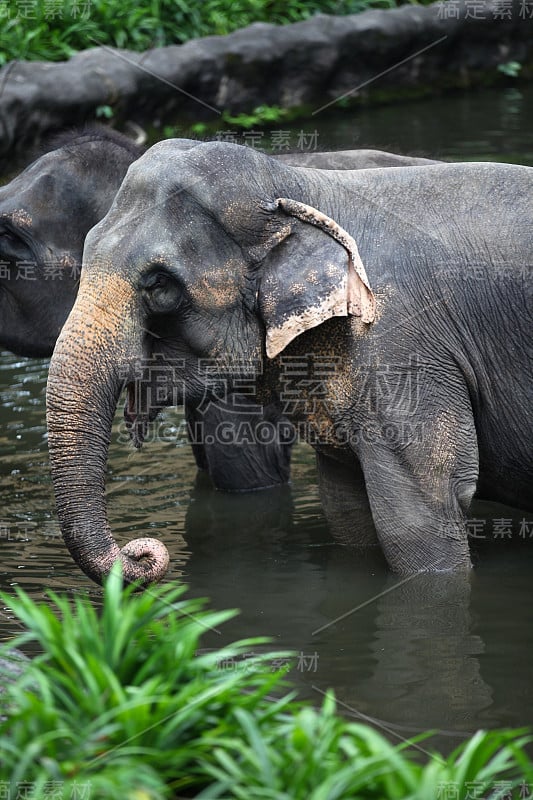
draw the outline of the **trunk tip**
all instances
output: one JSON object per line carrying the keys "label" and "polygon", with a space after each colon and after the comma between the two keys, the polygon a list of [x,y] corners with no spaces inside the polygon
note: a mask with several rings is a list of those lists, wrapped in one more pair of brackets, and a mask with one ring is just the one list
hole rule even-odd
{"label": "trunk tip", "polygon": [[165,545],[157,539],[145,537],[132,540],[125,545],[120,551],[120,555],[123,565],[123,575],[125,583],[139,582],[143,586],[160,581],[165,575],[168,569],[170,561],[170,555]]}

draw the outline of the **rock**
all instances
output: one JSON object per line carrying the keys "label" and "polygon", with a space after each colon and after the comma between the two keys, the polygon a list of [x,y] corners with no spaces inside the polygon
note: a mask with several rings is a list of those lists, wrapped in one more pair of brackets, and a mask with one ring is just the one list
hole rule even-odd
{"label": "rock", "polygon": [[13,683],[25,670],[30,660],[23,652],[15,648],[7,650],[3,649],[0,653],[0,695],[4,692],[8,684]]}
{"label": "rock", "polygon": [[7,717],[1,713],[7,709],[5,709],[2,696],[10,684],[14,683],[18,677],[22,675],[30,662],[30,659],[21,651],[15,648],[8,649],[3,647],[0,651],[0,722],[4,721]]}

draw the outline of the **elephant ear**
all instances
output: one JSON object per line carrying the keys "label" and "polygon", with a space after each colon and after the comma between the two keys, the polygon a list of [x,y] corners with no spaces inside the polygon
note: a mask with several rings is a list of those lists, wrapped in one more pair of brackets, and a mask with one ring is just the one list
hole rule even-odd
{"label": "elephant ear", "polygon": [[284,350],[289,343],[300,334],[335,316],[359,315],[364,323],[374,322],[376,304],[356,243],[352,236],[332,219],[313,207],[288,198],[279,198],[267,207],[270,211],[280,210],[293,219],[292,224],[286,226],[270,239],[268,256],[264,261],[258,300],[260,312],[267,330],[266,341],[267,357],[273,358]]}

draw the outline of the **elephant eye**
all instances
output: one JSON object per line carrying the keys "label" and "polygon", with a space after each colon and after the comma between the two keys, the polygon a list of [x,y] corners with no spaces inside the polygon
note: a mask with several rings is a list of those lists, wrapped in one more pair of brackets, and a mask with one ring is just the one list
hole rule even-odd
{"label": "elephant eye", "polygon": [[157,273],[152,279],[149,283],[147,287],[150,291],[152,291],[163,288],[163,289],[167,287],[169,283],[169,276],[163,273]]}
{"label": "elephant eye", "polygon": [[0,244],[9,245],[13,245],[24,244],[20,238],[17,234],[10,230],[6,229],[0,229]]}
{"label": "elephant eye", "polygon": [[180,305],[182,297],[181,289],[174,277],[167,272],[162,270],[158,270],[149,273],[143,278],[141,283],[143,294],[151,312],[156,313],[168,313],[176,309]]}
{"label": "elephant eye", "polygon": [[141,281],[141,287],[142,289],[150,292],[158,289],[167,287],[172,278],[168,272],[159,269],[155,269],[142,276]]}

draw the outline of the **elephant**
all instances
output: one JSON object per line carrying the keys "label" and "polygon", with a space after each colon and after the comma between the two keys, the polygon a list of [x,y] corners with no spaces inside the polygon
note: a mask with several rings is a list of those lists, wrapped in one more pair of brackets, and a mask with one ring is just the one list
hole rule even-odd
{"label": "elephant", "polygon": [[[77,292],[84,239],[88,231],[107,213],[130,164],[141,156],[145,149],[126,136],[107,127],[96,127],[64,133],[52,138],[42,154],[19,175],[0,189],[0,346],[21,356],[50,357],[58,335],[72,307]],[[378,166],[397,166],[437,162],[375,150],[351,150],[335,152],[282,154],[276,157],[289,164],[340,169],[354,169]],[[176,147],[188,149],[199,144],[195,139],[176,139]]]}
{"label": "elephant", "polygon": [[[126,136],[103,126],[61,134],[53,138],[43,154],[8,184],[0,188],[0,346],[23,356],[50,357],[59,333],[74,303],[78,287],[84,239],[90,228],[105,216],[131,163],[145,151]],[[286,483],[290,474],[290,444],[285,442],[260,445],[253,442],[222,448],[214,441],[213,430],[233,413],[229,408],[213,407],[201,415],[191,406],[186,412],[190,429],[198,432],[192,445],[198,467],[207,471],[217,488],[229,491],[246,491]],[[242,398],[238,409],[251,427],[256,421],[255,410],[246,407],[246,399]],[[195,140],[182,139],[176,145],[185,149],[197,144]]]}
{"label": "elephant", "polygon": [[51,355],[58,335],[73,305],[77,292],[84,240],[87,232],[107,213],[130,164],[145,151],[127,137],[109,129],[95,128],[61,134],[52,139],[43,153],[20,174],[0,189],[0,347],[22,356],[47,357]]}
{"label": "elephant", "polygon": [[[0,189],[0,270],[0,346],[23,356],[50,357],[59,333],[72,307],[77,293],[84,239],[90,228],[106,215],[129,166],[145,151],[129,138],[108,128],[97,127],[62,134],[52,139],[45,152],[18,176]],[[290,471],[290,445],[276,443],[268,446],[244,444],[237,448],[228,447],[223,455],[219,446],[203,443],[219,423],[230,415],[232,410],[213,408],[201,415],[192,407],[186,412],[189,425],[200,430],[192,444],[198,466],[209,474],[217,487],[226,490],[251,490],[268,485],[288,482]],[[196,141],[184,139],[177,145],[185,149],[195,145]]]}
{"label": "elephant", "polygon": [[[358,515],[366,510],[372,517],[376,539],[391,570],[403,573],[471,568],[466,515],[474,493],[531,510],[533,419],[528,406],[533,388],[531,333],[531,196],[533,171],[527,167],[492,163],[448,164],[340,172],[289,167],[267,156],[230,143],[206,143],[182,152],[170,140],[153,146],[130,169],[107,216],[87,235],[80,292],[52,356],[46,392],[51,470],[62,533],[73,558],[90,577],[99,582],[118,558],[122,560],[125,580],[143,584],[163,578],[169,555],[157,539],[136,539],[120,549],[111,535],[104,499],[105,470],[113,414],[125,374],[130,397],[155,358],[168,367],[169,386],[184,387],[188,399],[222,396],[247,380],[258,403],[275,404],[318,452],[319,471],[338,485],[354,543],[358,536]],[[141,434],[152,412],[148,398],[130,414],[130,423]],[[357,515],[349,511],[352,496]]]}
{"label": "elephant", "polygon": [[[145,152],[129,138],[109,128],[98,126],[60,134],[52,139],[41,156],[8,184],[0,188],[0,346],[23,356],[50,357],[58,335],[74,302],[78,285],[84,239],[89,229],[106,214],[129,166]],[[217,488],[228,491],[247,491],[285,483],[290,475],[290,426],[285,425],[285,441],[258,445],[254,440],[216,443],[216,431],[238,412],[242,430],[252,431],[262,419],[241,395],[236,409],[219,403],[201,411],[189,404],[186,415],[197,466],[207,472]],[[324,167],[360,168],[377,165],[401,166],[425,160],[372,150],[357,150],[335,153],[296,153],[279,156],[289,163]],[[175,148],[188,149],[199,144],[193,139],[180,139],[175,142]],[[162,388],[158,383],[152,387],[155,397]],[[139,447],[142,441],[134,435],[134,443]]]}

